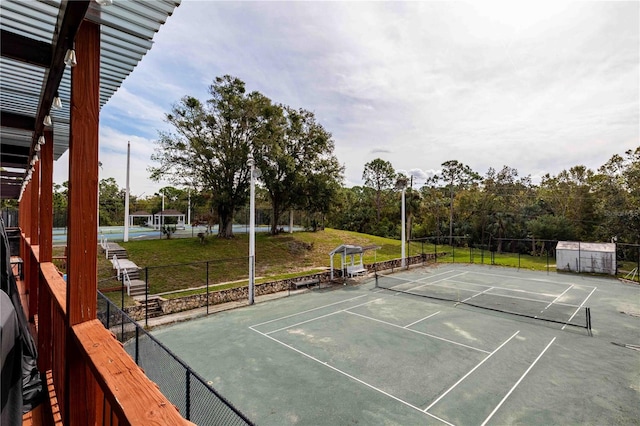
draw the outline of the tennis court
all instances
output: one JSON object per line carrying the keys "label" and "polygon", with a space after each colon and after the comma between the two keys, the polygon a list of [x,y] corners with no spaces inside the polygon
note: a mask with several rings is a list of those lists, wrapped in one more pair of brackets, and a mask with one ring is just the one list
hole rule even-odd
{"label": "tennis court", "polygon": [[[311,292],[222,313],[153,331],[155,335],[252,420],[261,425],[412,425],[439,424],[469,425],[498,424],[638,424],[640,413],[640,352],[629,347],[640,342],[640,287],[612,279],[539,272],[474,265],[447,265],[414,269],[386,277],[373,278],[362,284]],[[592,315],[591,331],[588,325],[588,306]],[[510,315],[495,309],[513,311]]]}

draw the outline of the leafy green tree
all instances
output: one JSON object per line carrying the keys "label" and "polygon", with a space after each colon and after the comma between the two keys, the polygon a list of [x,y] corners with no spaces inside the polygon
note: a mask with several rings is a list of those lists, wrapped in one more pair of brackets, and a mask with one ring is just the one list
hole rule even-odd
{"label": "leafy green tree", "polygon": [[294,207],[305,208],[311,213],[326,214],[328,205],[340,184],[342,177],[342,168],[333,154],[334,144],[329,133],[317,122],[313,113],[302,109],[296,110],[286,106],[275,106],[265,110],[266,122],[261,137],[257,138],[254,147],[256,164],[261,172],[260,179],[268,192],[272,207],[271,233],[276,235],[281,214]]}
{"label": "leafy green tree", "polygon": [[166,119],[173,127],[173,132],[161,132],[152,160],[158,162],[160,166],[150,168],[152,178],[156,180],[164,177],[175,184],[181,185],[185,182],[193,182],[198,189],[211,192],[211,205],[217,213],[220,221],[218,237],[233,238],[233,216],[237,207],[244,205],[248,197],[249,170],[246,164],[251,145],[261,131],[265,120],[262,112],[271,105],[271,101],[258,92],[246,93],[245,84],[239,79],[226,75],[215,79],[209,90],[211,99],[204,103],[193,97],[186,96],[172,108],[171,113],[166,115]]}
{"label": "leafy green tree", "polygon": [[365,164],[362,178],[366,187],[374,188],[375,194],[376,221],[380,223],[383,201],[383,196],[385,192],[393,188],[396,181],[397,174],[390,162],[377,158]]}
{"label": "leafy green tree", "polygon": [[120,225],[124,223],[124,207],[125,191],[119,187],[114,178],[110,177],[99,181],[99,200],[100,226],[107,226]]}
{"label": "leafy green tree", "polygon": [[452,245],[453,241],[454,197],[455,193],[472,185],[481,179],[480,175],[474,171],[467,165],[462,164],[456,160],[449,160],[441,164],[443,168],[441,172],[435,176],[436,180],[441,182],[448,190],[450,199],[449,206],[449,244]]}

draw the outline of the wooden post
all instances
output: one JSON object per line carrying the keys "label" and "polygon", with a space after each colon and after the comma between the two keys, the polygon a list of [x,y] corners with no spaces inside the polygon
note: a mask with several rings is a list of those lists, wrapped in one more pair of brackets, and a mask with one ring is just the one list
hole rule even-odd
{"label": "wooden post", "polygon": [[[46,143],[41,146],[41,175],[40,218],[40,243],[39,258],[41,263],[52,262],[52,236],[53,214],[52,203],[53,181],[53,132],[47,130],[44,134]],[[41,371],[46,371],[52,369],[52,354],[51,350],[52,338],[52,325],[51,298],[46,279],[39,273],[38,310],[39,323],[38,330],[38,366]]]}
{"label": "wooden post", "polygon": [[29,279],[26,283],[29,293],[29,304],[28,313],[30,322],[35,322],[35,317],[38,312],[39,265],[34,253],[34,248],[38,252],[39,240],[39,213],[40,183],[40,162],[36,162],[33,168],[33,174],[30,184],[31,188],[30,199],[31,197],[30,206],[31,210],[30,219],[31,249],[27,255],[29,258]]}
{"label": "wooden post", "polygon": [[69,197],[68,222],[67,287],[67,341],[65,395],[63,419],[64,423],[72,426],[94,424],[96,419],[95,382],[92,378],[72,335],[71,326],[97,318],[97,217],[98,161],[99,97],[100,73],[100,25],[84,20],[79,29],[75,41],[77,64],[71,71],[70,135],[69,148]]}
{"label": "wooden post", "polygon": [[31,199],[30,204],[31,213],[30,214],[30,231],[31,245],[39,245],[39,208],[40,186],[40,162],[36,162],[33,168],[33,173],[30,185],[31,189],[30,194]]}
{"label": "wooden post", "polygon": [[40,247],[40,262],[52,262],[52,239],[53,217],[53,142],[53,131],[45,131],[44,135],[46,143],[41,146],[40,175],[41,175],[40,182],[40,215],[39,219],[40,225],[39,243]]}

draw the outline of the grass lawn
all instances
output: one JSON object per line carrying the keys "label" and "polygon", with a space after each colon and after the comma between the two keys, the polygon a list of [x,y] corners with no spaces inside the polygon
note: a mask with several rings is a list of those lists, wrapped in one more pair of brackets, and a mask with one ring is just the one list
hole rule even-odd
{"label": "grass lawn", "polygon": [[[233,239],[220,239],[214,236],[208,237],[202,245],[197,238],[188,238],[134,241],[121,244],[127,249],[130,259],[146,271],[151,294],[185,290],[165,297],[176,297],[203,292],[208,281],[211,290],[247,285],[248,275],[248,234],[239,234]],[[401,242],[396,240],[328,228],[318,232],[300,232],[273,236],[261,233],[256,235],[256,270],[257,282],[261,282],[315,273],[330,266],[329,252],[341,244],[349,244],[365,246],[379,246],[378,250],[366,251],[363,263],[371,263],[399,258],[401,254]],[[456,247],[412,243],[407,246],[407,256],[421,253],[446,252],[447,256],[439,258],[438,262],[453,262],[468,263],[471,257],[474,263],[491,263],[490,252]],[[520,256],[509,254],[496,254],[493,261],[498,265],[543,270],[547,268],[547,257]],[[556,261],[549,260],[554,266]]]}
{"label": "grass lawn", "polygon": [[[127,249],[130,259],[143,269],[141,279],[145,279],[144,268],[148,268],[148,281],[151,294],[174,292],[163,296],[173,298],[206,292],[207,281],[211,291],[248,285],[248,234],[239,234],[233,239],[220,239],[215,236],[209,236],[202,245],[197,238],[186,238],[130,241],[120,244]],[[299,232],[274,236],[262,233],[256,234],[256,283],[264,282],[321,272],[330,266],[329,252],[341,244],[381,247],[376,250],[367,251],[364,256],[364,264],[399,258],[401,254],[401,242],[396,240],[328,228],[318,232]],[[441,263],[492,263],[491,252],[476,249],[419,243],[415,242],[407,245],[407,256],[425,253],[447,253],[437,259]],[[501,266],[516,267],[534,270],[555,270],[555,258],[505,253],[494,253],[493,264]],[[111,263],[103,254],[98,254],[98,288],[104,291],[119,285],[115,278]],[[116,304],[120,305],[120,291],[105,293]],[[54,256],[64,256],[64,247],[54,247]],[[125,305],[133,304],[133,300],[125,295]],[[635,267],[635,262],[627,262],[629,271]],[[340,262],[338,257],[333,262]]]}
{"label": "grass lawn", "polygon": [[[248,279],[248,235],[241,234],[232,239],[220,239],[214,236],[208,237],[203,245],[197,238],[189,238],[135,241],[121,244],[128,252],[130,259],[143,269],[148,268],[148,280],[151,293],[161,293],[183,289],[205,286],[208,280],[210,285]],[[400,257],[400,241],[344,231],[326,229],[318,232],[301,232],[273,236],[261,233],[256,235],[256,277],[268,280],[278,279],[302,275],[320,271],[330,265],[329,252],[341,244],[376,245],[382,247],[377,252],[372,250],[365,254],[364,263],[371,263]],[[230,286],[238,286],[247,285],[246,281],[230,284]]]}

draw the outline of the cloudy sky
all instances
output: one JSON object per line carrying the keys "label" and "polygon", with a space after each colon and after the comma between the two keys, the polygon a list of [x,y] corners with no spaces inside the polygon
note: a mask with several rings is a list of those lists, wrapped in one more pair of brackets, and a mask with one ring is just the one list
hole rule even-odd
{"label": "cloudy sky", "polygon": [[[112,177],[125,187],[126,141],[132,143],[131,192],[137,196],[151,194],[166,184],[151,182],[147,171],[158,130],[168,130],[163,115],[185,94],[208,100],[208,87],[216,76],[229,74],[244,80],[249,91],[258,90],[275,102],[313,111],[320,123],[334,136],[336,156],[345,167],[345,185],[360,185],[364,164],[378,157],[390,161],[396,170],[406,170],[423,177],[438,170],[446,160],[459,160],[484,176],[490,166],[498,170],[506,164],[539,183],[539,177],[581,164],[595,170],[613,155],[640,146],[640,2],[485,1],[457,2],[229,2],[184,0],[156,36],[154,46],[101,113],[100,140],[101,178]],[[67,154],[56,163],[55,181],[65,181]]]}

